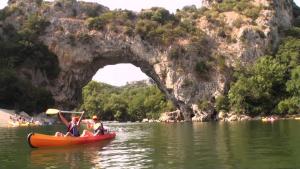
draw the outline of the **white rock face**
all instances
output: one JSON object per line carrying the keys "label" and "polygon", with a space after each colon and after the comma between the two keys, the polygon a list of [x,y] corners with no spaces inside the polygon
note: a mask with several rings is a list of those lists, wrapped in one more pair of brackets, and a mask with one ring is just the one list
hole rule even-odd
{"label": "white rock face", "polygon": [[[46,28],[45,33],[39,37],[40,41],[48,47],[58,58],[61,71],[59,75],[55,80],[50,82],[41,72],[32,72],[33,76],[32,82],[36,85],[42,85],[47,87],[53,94],[57,104],[63,107],[73,107],[77,105],[81,97],[81,89],[90,81],[97,70],[107,65],[122,63],[131,63],[141,68],[141,70],[154,80],[157,85],[166,95],[180,110],[186,120],[190,120],[193,113],[195,121],[205,121],[210,119],[211,112],[203,111],[193,105],[197,104],[199,100],[209,99],[217,96],[223,93],[228,87],[230,80],[230,74],[227,69],[223,70],[215,67],[208,73],[208,79],[201,78],[195,71],[195,66],[198,59],[198,55],[182,56],[176,60],[167,56],[173,46],[165,47],[165,48],[154,46],[142,40],[138,35],[130,37],[124,34],[107,31],[103,31],[89,30],[86,24],[87,13],[92,9],[96,9],[97,15],[109,10],[108,8],[92,3],[78,2],[75,0],[46,2],[42,8],[33,0],[10,0],[9,6],[17,6],[25,15],[14,14],[4,20],[4,24],[11,24],[18,29],[28,15],[36,13],[46,18],[51,24]],[[218,28],[210,21],[205,16],[198,19],[197,26],[207,34],[207,51],[216,54],[224,56],[226,67],[234,67],[240,62],[244,65],[250,64],[257,58],[268,52],[270,46],[276,46],[280,38],[278,34],[278,29],[284,28],[285,29],[291,27],[292,12],[291,0],[275,0],[272,2],[265,0],[256,0],[255,3],[260,3],[266,6],[273,6],[266,10],[262,10],[260,15],[254,22],[257,24],[253,25],[249,19],[234,12],[224,14],[224,18],[225,24],[231,26],[230,36],[233,40],[229,42],[218,36]],[[233,26],[233,21],[241,17],[244,23],[238,28]],[[222,0],[203,0],[203,4],[208,7],[213,3],[217,3]],[[88,37],[83,40],[82,37]]]}

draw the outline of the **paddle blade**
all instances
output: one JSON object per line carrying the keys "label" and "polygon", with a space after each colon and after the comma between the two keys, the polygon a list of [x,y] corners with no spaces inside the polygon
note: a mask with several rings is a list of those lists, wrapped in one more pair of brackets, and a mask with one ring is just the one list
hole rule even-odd
{"label": "paddle blade", "polygon": [[47,115],[51,115],[58,114],[60,110],[56,109],[48,109],[46,112]]}

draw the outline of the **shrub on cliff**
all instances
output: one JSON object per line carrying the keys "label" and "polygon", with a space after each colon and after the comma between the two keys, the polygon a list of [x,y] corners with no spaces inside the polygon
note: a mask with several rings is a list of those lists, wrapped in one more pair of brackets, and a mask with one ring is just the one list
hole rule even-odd
{"label": "shrub on cliff", "polygon": [[237,17],[237,19],[233,21],[232,25],[237,28],[240,28],[244,23],[243,19],[239,17],[238,19]]}
{"label": "shrub on cliff", "polygon": [[162,25],[167,23],[168,22],[177,20],[176,19],[174,15],[169,13],[169,11],[163,8],[157,7],[152,7],[152,8],[148,10],[144,10],[140,12],[139,18],[145,20],[150,20],[155,21]]}
{"label": "shrub on cliff", "polygon": [[209,74],[208,74],[211,68],[209,64],[208,65],[207,61],[205,61],[201,60],[203,61],[198,61],[195,66],[195,70],[199,76],[206,80],[209,78]]}
{"label": "shrub on cliff", "polygon": [[19,7],[15,6],[8,6],[0,10],[0,20],[4,20],[8,17],[12,15],[14,13],[16,13],[23,14],[21,9]]}
{"label": "shrub on cliff", "polygon": [[215,101],[216,107],[216,111],[218,112],[223,111],[228,112],[229,110],[229,101],[227,96],[226,96],[220,95],[222,96],[218,96]]}
{"label": "shrub on cliff", "polygon": [[4,33],[7,35],[6,40],[0,40],[0,53],[1,61],[6,61],[7,65],[3,65],[3,67],[7,67],[8,64],[13,68],[21,67],[25,67],[29,69],[39,69],[47,75],[50,80],[56,77],[60,71],[57,58],[54,54],[49,51],[47,47],[37,42],[30,40],[25,40],[28,38],[15,32],[13,27],[8,27],[11,29],[4,29]]}
{"label": "shrub on cliff", "polygon": [[247,0],[224,0],[220,3],[217,3],[213,5],[213,8],[209,11],[211,12],[215,11],[222,12],[235,11],[255,20],[259,15],[259,14],[262,9],[262,7],[260,6],[256,6],[251,3],[251,1]]}
{"label": "shrub on cliff", "polygon": [[36,40],[36,39],[39,35],[43,33],[46,28],[50,23],[44,18],[40,16],[37,14],[30,14],[27,19],[24,23],[22,27],[19,31],[19,33],[24,38],[28,40]]}
{"label": "shrub on cliff", "polygon": [[121,28],[122,27],[126,27],[128,30],[128,28],[133,29],[134,19],[136,17],[134,13],[130,11],[126,10],[116,10],[112,11],[106,12],[100,15],[100,16],[89,18],[86,21],[87,26],[89,29],[102,30],[110,30],[115,32],[122,31]]}

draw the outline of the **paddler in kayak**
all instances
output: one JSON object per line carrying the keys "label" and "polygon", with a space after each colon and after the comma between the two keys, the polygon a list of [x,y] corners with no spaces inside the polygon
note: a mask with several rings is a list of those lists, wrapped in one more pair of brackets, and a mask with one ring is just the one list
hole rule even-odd
{"label": "paddler in kayak", "polygon": [[97,116],[94,115],[92,118],[93,119],[93,123],[89,123],[88,126],[88,128],[93,128],[94,132],[93,133],[87,130],[84,130],[82,134],[82,136],[90,135],[88,136],[94,135],[94,136],[102,134],[101,135],[105,134],[104,133],[104,128],[102,123]]}
{"label": "paddler in kayak", "polygon": [[60,132],[56,132],[55,136],[65,136],[65,137],[68,136],[78,137],[80,136],[79,129],[80,123],[82,119],[84,112],[81,114],[80,118],[77,116],[73,116],[71,121],[69,123],[62,114],[60,111],[58,114],[63,123],[67,126],[67,133],[64,135],[64,134]]}

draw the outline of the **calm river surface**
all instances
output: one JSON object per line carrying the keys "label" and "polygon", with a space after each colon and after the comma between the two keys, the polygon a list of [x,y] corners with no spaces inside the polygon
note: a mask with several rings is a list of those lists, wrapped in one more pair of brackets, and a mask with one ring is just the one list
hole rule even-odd
{"label": "calm river surface", "polygon": [[163,169],[255,169],[300,169],[300,121],[292,120],[283,120],[272,123],[264,123],[259,121],[226,123],[190,123],[168,124],[159,123],[145,124],[138,124],[134,123],[126,124],[107,124],[111,129],[117,131],[117,136],[114,140],[103,143],[90,144],[82,146],[45,149],[33,149],[29,147],[26,141],[27,134],[32,131],[36,132],[52,134],[57,130],[62,129],[62,126],[52,126],[25,128],[0,128],[0,169],[6,169],[45,168],[49,169],[58,168],[70,168],[74,169],[81,168],[113,168],[117,169],[121,168],[136,169],[144,168]]}

